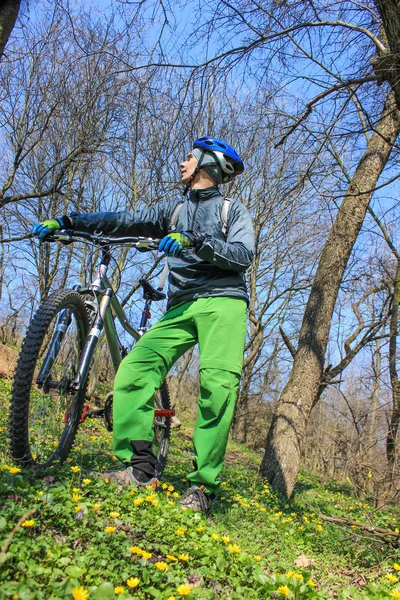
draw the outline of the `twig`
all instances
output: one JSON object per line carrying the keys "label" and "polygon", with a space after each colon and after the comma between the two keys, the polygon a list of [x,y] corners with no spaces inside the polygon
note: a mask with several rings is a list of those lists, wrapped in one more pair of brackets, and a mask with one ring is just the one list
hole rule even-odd
{"label": "twig", "polygon": [[[359,85],[363,83],[375,81],[378,79],[374,76],[370,76],[359,79],[349,80],[335,85],[321,93],[315,97],[304,106],[306,106],[306,110],[300,118],[291,126],[289,128],[288,132],[276,143],[274,147],[277,148],[285,142],[285,141],[298,127],[311,113],[314,105],[327,96],[335,92],[353,85]],[[351,92],[351,88],[349,91]]]}
{"label": "twig", "polygon": [[22,524],[27,518],[35,513],[37,509],[31,509],[22,516],[14,527],[5,541],[1,549],[0,554],[0,564],[5,563],[7,550],[15,534]]}
{"label": "twig", "polygon": [[[348,518],[342,517],[335,517],[319,514],[318,517],[320,520],[341,525],[353,527],[358,527],[356,528],[367,532],[374,537],[378,537],[384,541],[388,543],[394,543],[392,542],[400,539],[400,533],[396,533],[395,531],[389,529],[366,524]],[[394,538],[394,540],[388,539],[387,540],[388,536]]]}

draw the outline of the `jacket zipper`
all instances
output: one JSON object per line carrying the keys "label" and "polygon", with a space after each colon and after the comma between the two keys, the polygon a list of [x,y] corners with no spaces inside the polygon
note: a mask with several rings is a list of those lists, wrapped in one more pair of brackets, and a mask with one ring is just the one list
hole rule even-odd
{"label": "jacket zipper", "polygon": [[197,213],[201,200],[197,199],[197,203],[193,214],[192,225],[192,231],[194,231],[195,224],[195,220],[197,215]]}

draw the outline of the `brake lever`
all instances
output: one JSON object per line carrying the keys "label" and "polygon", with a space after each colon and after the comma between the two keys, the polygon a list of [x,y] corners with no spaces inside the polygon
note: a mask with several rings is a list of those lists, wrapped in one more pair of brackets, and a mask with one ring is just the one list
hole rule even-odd
{"label": "brake lever", "polygon": [[63,230],[60,232],[51,234],[47,236],[46,237],[43,241],[46,242],[59,242],[63,244],[64,245],[68,245],[72,244],[74,240],[73,241],[71,234],[67,231],[69,230]]}

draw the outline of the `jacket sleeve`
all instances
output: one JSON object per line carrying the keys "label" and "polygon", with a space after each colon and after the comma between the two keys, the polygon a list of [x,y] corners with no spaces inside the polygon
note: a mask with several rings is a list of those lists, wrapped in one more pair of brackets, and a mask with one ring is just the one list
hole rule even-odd
{"label": "jacket sleeve", "polygon": [[171,211],[174,204],[170,202],[163,204],[158,204],[148,208],[131,212],[124,211],[120,212],[102,212],[87,214],[73,213],[68,216],[72,221],[74,229],[91,233],[95,231],[100,231],[104,234],[117,237],[128,236],[143,236],[148,237],[161,238],[168,233],[168,225]]}
{"label": "jacket sleeve", "polygon": [[254,231],[251,216],[242,203],[233,201],[231,204],[228,212],[227,235],[226,241],[207,235],[202,247],[197,252],[197,256],[223,270],[242,272],[246,271],[249,267],[254,257]]}

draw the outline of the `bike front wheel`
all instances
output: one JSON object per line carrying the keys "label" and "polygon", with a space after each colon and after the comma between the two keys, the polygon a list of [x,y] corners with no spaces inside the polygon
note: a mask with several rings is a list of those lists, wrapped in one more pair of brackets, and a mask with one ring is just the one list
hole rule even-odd
{"label": "bike front wheel", "polygon": [[72,390],[71,383],[76,375],[80,356],[89,328],[89,316],[82,298],[77,292],[69,290],[58,290],[46,299],[39,308],[28,329],[20,354],[14,377],[11,402],[9,427],[12,458],[25,466],[46,468],[56,462],[64,462],[72,446],[81,417],[85,394],[85,382],[77,389]]}

